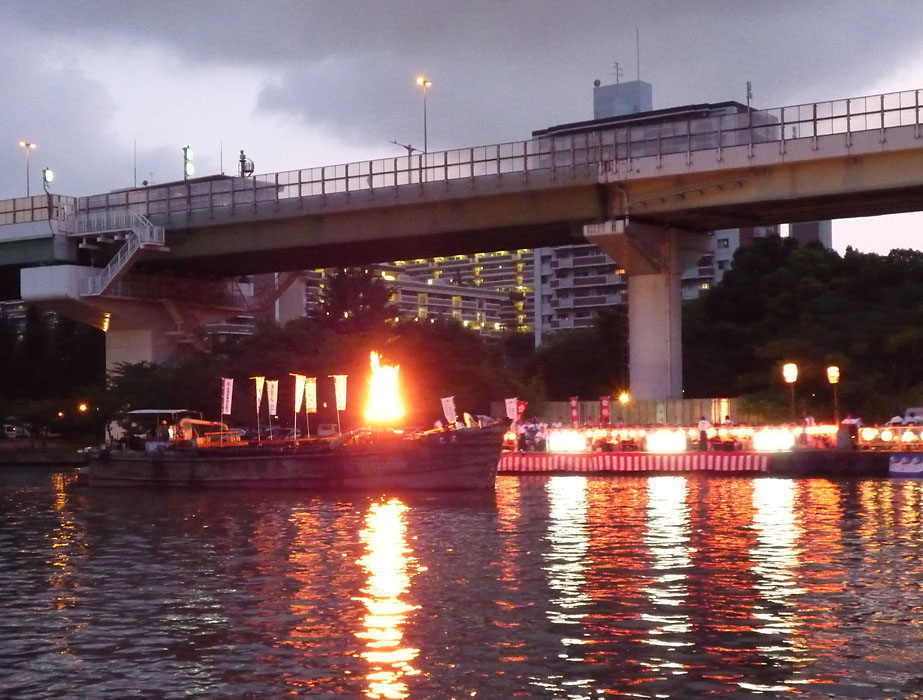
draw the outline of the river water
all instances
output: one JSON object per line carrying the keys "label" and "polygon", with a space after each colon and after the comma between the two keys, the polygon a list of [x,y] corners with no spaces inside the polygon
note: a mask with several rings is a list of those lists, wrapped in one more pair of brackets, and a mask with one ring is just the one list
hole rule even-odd
{"label": "river water", "polygon": [[95,489],[73,488],[73,472],[9,468],[0,473],[0,698],[606,698],[923,698],[923,483],[909,480],[820,480],[693,476],[617,477],[500,477],[491,496],[382,497],[274,492]]}

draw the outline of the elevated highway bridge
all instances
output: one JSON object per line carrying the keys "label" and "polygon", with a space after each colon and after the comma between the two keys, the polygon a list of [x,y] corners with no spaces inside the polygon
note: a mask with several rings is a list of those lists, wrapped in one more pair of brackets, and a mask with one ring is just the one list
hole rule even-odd
{"label": "elevated highway bridge", "polygon": [[162,358],[185,328],[267,302],[243,296],[232,278],[242,275],[571,243],[589,239],[611,254],[629,273],[631,389],[640,399],[681,396],[679,277],[684,267],[704,251],[707,232],[720,229],[923,210],[923,126],[919,90],[766,110],[746,110],[703,118],[599,127],[589,122],[558,132],[550,129],[524,141],[245,177],[217,176],[77,198],[43,196],[0,202],[0,275],[19,274],[21,297],[109,330],[109,361]]}

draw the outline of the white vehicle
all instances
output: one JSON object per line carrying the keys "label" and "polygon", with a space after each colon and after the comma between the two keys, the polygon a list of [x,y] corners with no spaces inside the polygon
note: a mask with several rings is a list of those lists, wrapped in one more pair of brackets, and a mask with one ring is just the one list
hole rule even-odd
{"label": "white vehicle", "polygon": [[21,425],[3,424],[3,436],[6,438],[29,437],[30,435],[29,431]]}
{"label": "white vehicle", "polygon": [[336,424],[327,423],[323,423],[318,425],[317,432],[317,437],[325,437],[334,436],[338,434],[338,429]]}
{"label": "white vehicle", "polygon": [[903,415],[903,421],[905,425],[923,425],[923,407],[911,407],[906,409]]}

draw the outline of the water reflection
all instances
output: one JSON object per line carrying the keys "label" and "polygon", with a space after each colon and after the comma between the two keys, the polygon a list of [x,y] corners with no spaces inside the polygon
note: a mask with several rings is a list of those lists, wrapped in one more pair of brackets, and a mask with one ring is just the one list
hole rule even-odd
{"label": "water reflection", "polygon": [[123,490],[69,491],[58,474],[9,472],[0,476],[0,695],[43,700],[70,697],[104,700],[136,696],[140,687],[162,698],[364,697],[373,698],[694,698],[921,698],[918,643],[923,622],[923,481],[678,477],[503,477],[493,500],[462,505],[457,497],[435,497],[415,501],[293,494]]}
{"label": "water reflection", "polygon": [[366,548],[366,553],[358,562],[369,575],[361,599],[367,610],[363,623],[364,629],[356,633],[357,638],[365,641],[366,649],[360,654],[369,666],[366,695],[373,698],[404,698],[409,695],[404,677],[420,673],[411,663],[419,654],[419,650],[403,644],[403,628],[408,613],[416,608],[403,599],[409,591],[411,575],[410,568],[416,564],[406,540],[405,505],[396,498],[384,503],[373,503],[370,507],[360,537]]}
{"label": "water reflection", "polygon": [[688,571],[691,567],[690,516],[687,503],[688,493],[688,480],[680,475],[648,478],[647,526],[644,542],[649,552],[653,577],[643,590],[649,601],[649,611],[641,616],[650,626],[647,631],[646,644],[664,648],[654,653],[643,663],[657,677],[685,674],[685,664],[672,653],[681,648],[695,644],[688,636],[692,626],[684,605],[688,594]]}

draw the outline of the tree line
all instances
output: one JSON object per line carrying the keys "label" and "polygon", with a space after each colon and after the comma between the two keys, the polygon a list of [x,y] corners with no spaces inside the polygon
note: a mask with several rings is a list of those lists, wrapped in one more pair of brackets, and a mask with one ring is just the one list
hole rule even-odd
{"label": "tree line", "polygon": [[[316,313],[285,325],[261,323],[251,337],[213,341],[210,354],[189,356],[177,366],[123,365],[106,382],[103,333],[31,308],[20,325],[0,313],[0,412],[61,423],[56,406],[72,406],[78,400],[91,401],[91,417],[74,415],[81,426],[118,410],[163,406],[189,408],[217,418],[221,377],[235,378],[234,424],[255,425],[256,413],[252,376],[280,379],[279,421],[292,424],[289,409],[295,373],[318,377],[319,422],[337,422],[331,374],[349,374],[346,412],[338,417],[348,426],[361,425],[371,349],[382,353],[385,364],[399,364],[410,424],[428,425],[441,414],[440,397],[452,395],[460,412],[488,413],[492,402],[515,395],[532,403],[614,395],[628,388],[627,312],[623,306],[605,310],[592,327],[556,334],[536,350],[531,334],[511,331],[498,338],[486,338],[454,321],[400,319],[389,305],[390,290],[381,278],[354,268],[333,274]],[[776,420],[789,416],[789,393],[780,373],[783,362],[798,363],[797,409],[827,420],[833,416],[826,366],[840,367],[839,397],[842,414],[862,415],[867,421],[882,421],[907,406],[923,404],[923,253],[898,249],[885,256],[848,250],[844,255],[813,245],[801,247],[792,239],[773,236],[738,250],[723,280],[683,307],[684,379],[685,397],[743,397],[751,410]]]}

